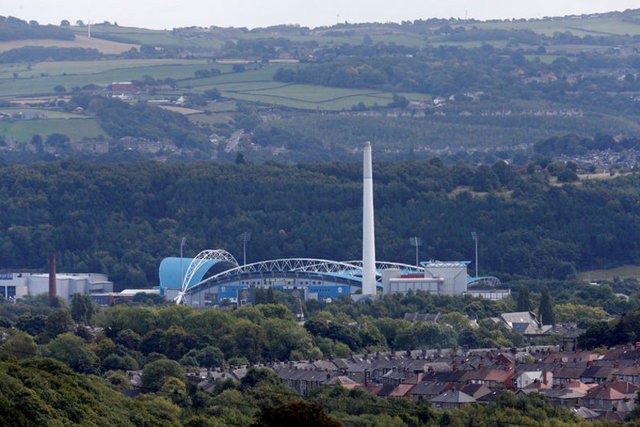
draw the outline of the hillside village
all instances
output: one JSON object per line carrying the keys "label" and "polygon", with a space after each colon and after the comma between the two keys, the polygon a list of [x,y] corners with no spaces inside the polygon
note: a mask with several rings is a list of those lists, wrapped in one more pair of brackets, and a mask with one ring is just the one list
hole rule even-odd
{"label": "hillside village", "polygon": [[[372,353],[353,354],[349,357],[301,361],[290,361],[249,365],[232,365],[221,368],[187,368],[188,381],[206,392],[213,392],[218,384],[228,380],[241,381],[250,369],[266,369],[274,373],[287,386],[306,399],[323,388],[338,386],[349,390],[358,389],[365,390],[381,398],[403,398],[430,402],[434,409],[447,410],[470,404],[492,404],[504,393],[526,394],[539,393],[555,405],[571,410],[579,418],[585,420],[607,420],[622,422],[627,414],[634,409],[636,395],[640,387],[640,343],[631,343],[606,350],[584,351],[577,348],[577,336],[584,331],[572,325],[542,326],[535,319],[533,313],[503,313],[495,322],[501,322],[531,338],[555,334],[558,345],[533,345],[521,348],[453,349],[418,349],[410,351],[380,351]],[[134,390],[142,391],[142,371],[126,371]],[[436,321],[438,316],[408,313],[404,317],[423,321]]]}
{"label": "hillside village", "polygon": [[[502,394],[509,392],[520,394],[541,393],[555,405],[570,409],[580,418],[586,420],[604,419],[619,422],[634,408],[636,393],[640,388],[640,343],[610,349],[604,353],[578,350],[564,350],[559,346],[537,346],[507,349],[462,349],[418,350],[403,352],[377,352],[373,354],[355,354],[350,357],[300,362],[289,362],[251,366],[231,366],[225,369],[207,369],[193,370],[187,374],[190,381],[205,391],[212,391],[217,383],[228,380],[240,381],[250,368],[262,368],[274,371],[283,383],[306,398],[323,387],[339,386],[348,389],[364,389],[382,398],[402,398],[429,401],[434,408],[446,410],[469,404],[491,404]],[[141,371],[129,371],[128,376],[133,386],[141,386]]]}

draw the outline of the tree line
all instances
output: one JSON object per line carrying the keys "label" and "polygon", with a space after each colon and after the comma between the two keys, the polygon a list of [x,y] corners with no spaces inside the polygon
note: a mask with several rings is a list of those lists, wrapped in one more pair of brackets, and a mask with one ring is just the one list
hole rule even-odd
{"label": "tree line", "polygon": [[40,25],[34,20],[28,22],[12,16],[0,16],[0,41],[31,39],[49,39],[74,40],[74,34],[69,28],[65,28],[53,25]]}
{"label": "tree line", "polygon": [[89,48],[74,48],[52,47],[28,46],[19,48],[11,49],[4,52],[0,53],[0,63],[38,62],[50,60],[59,61],[90,60],[97,60],[103,56],[97,49]]}

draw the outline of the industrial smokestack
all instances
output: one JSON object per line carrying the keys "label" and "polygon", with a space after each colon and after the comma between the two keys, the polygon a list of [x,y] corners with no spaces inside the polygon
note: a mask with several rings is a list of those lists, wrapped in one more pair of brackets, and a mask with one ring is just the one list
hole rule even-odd
{"label": "industrial smokestack", "polygon": [[51,254],[49,260],[49,295],[48,293],[49,300],[49,304],[52,308],[56,303],[57,286],[56,281],[56,260],[55,255]]}
{"label": "industrial smokestack", "polygon": [[376,295],[376,268],[375,245],[374,220],[373,191],[371,143],[366,142],[364,147],[363,156],[363,251],[362,255],[363,265],[362,277],[363,281],[362,286],[362,295]]}

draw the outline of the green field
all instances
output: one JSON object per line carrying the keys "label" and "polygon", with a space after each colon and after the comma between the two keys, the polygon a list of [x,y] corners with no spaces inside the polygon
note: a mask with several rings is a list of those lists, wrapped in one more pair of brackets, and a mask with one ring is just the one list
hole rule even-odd
{"label": "green field", "polygon": [[[561,57],[563,57],[559,55],[524,55],[528,62],[529,61],[539,61],[540,63],[549,64],[553,63],[553,61]],[[576,60],[574,59],[569,59],[572,60]]]}
{"label": "green field", "polygon": [[[101,61],[46,62],[30,65],[6,65],[0,66],[0,97],[8,98],[30,96],[54,96],[54,87],[61,84],[68,91],[75,87],[82,87],[90,84],[107,85],[115,81],[142,80],[146,75],[158,79],[173,78],[181,89],[173,93],[162,94],[166,96],[175,96],[181,94],[184,90],[203,93],[206,89],[218,88],[225,98],[247,101],[281,105],[292,108],[338,111],[348,109],[361,102],[369,107],[386,105],[392,100],[392,94],[388,92],[359,89],[346,89],[297,84],[284,84],[271,79],[278,68],[295,68],[305,66],[304,64],[277,63],[273,64],[246,64],[247,70],[243,72],[231,72],[232,65],[213,63],[202,60],[106,60]],[[219,75],[205,78],[196,78],[194,73],[198,70],[216,68],[223,72]],[[410,100],[424,100],[425,94],[402,94]]]}
{"label": "green field", "polygon": [[484,45],[489,44],[499,49],[505,48],[509,42],[502,40],[496,41],[433,41],[428,44],[435,47],[444,46],[456,46],[468,49],[478,48]]}
{"label": "green field", "polygon": [[[192,78],[197,70],[215,67],[225,70],[230,67],[224,65],[216,66],[201,60],[113,60],[109,61],[86,61],[39,63],[32,65],[29,70],[25,65],[19,66],[0,66],[0,97],[16,97],[33,95],[54,94],[53,88],[58,85],[63,85],[68,91],[75,87],[82,87],[90,84],[107,85],[116,81],[142,80],[146,76],[150,76],[156,79],[163,79],[167,78],[180,79]],[[12,75],[17,72],[17,76]]]}
{"label": "green field", "polygon": [[[219,47],[221,40],[199,39],[186,40],[175,36],[170,31],[164,30],[155,30],[127,27],[122,27],[111,25],[91,25],[91,31],[92,37],[108,39],[114,39],[118,41],[126,42],[143,45],[149,45],[171,47],[171,46],[180,47],[211,48]],[[81,27],[74,26],[72,29],[76,34],[87,34],[87,26]]]}
{"label": "green field", "polygon": [[[109,39],[115,39],[119,41],[144,45],[153,45],[167,47],[174,47],[200,49],[218,49],[228,40],[234,41],[239,39],[250,40],[256,40],[275,37],[273,33],[263,32],[250,32],[238,29],[233,30],[227,29],[214,32],[201,37],[181,38],[166,30],[151,30],[136,28],[100,25],[93,25],[91,31],[93,37]],[[281,35],[290,40],[301,43],[314,41],[322,45],[345,44],[362,44],[363,34],[358,33],[352,34],[347,33],[343,35],[319,30],[301,30],[298,34],[291,32]],[[370,32],[373,43],[381,42],[407,46],[419,47],[424,45],[424,36],[420,34],[402,34],[386,31],[380,32],[375,24]],[[73,31],[79,34],[86,34],[86,27],[72,27]]]}
{"label": "green field", "polygon": [[[218,87],[225,97],[249,101],[283,105],[293,108],[333,110],[349,109],[353,106],[361,102],[370,107],[376,105],[383,106],[392,101],[392,94],[387,92],[352,89],[344,89],[318,86],[293,84],[270,87],[258,87],[251,89],[244,88],[239,83],[237,88],[231,85]],[[409,99],[414,100],[425,99],[424,94],[403,94]]]}
{"label": "green field", "polygon": [[[354,105],[361,102],[370,108],[376,104],[383,106],[392,101],[392,94],[388,92],[359,89],[350,89],[299,84],[287,84],[272,80],[272,76],[278,68],[293,68],[303,66],[303,64],[269,64],[240,73],[228,73],[201,79],[190,79],[179,82],[179,86],[199,92],[214,88],[218,89],[225,98],[280,105],[292,108],[309,109],[318,109],[337,111],[350,108]],[[422,100],[426,98],[426,94],[402,93],[408,100]]]}
{"label": "green field", "polygon": [[[249,31],[241,29],[218,29],[209,33],[202,33],[195,37],[183,38],[179,37],[169,30],[153,30],[123,27],[112,25],[93,25],[91,30],[93,37],[109,39],[141,45],[188,48],[196,51],[220,49],[227,41],[268,39],[276,37],[283,37],[297,43],[316,42],[321,46],[361,44],[365,34],[370,36],[373,43],[383,43],[414,47],[421,47],[428,43],[439,45],[438,36],[426,38],[424,34],[407,32],[397,29],[382,28],[379,24],[362,24],[356,29],[325,28],[321,29],[300,29],[299,33],[294,30],[280,34],[266,30],[260,31]],[[599,16],[561,17],[540,19],[492,21],[452,24],[452,26],[463,26],[467,28],[515,30],[529,30],[549,36],[559,33],[569,32],[578,37],[606,35],[640,35],[640,21],[634,15],[625,16]],[[470,48],[480,44],[480,42],[445,42],[446,45],[457,45]],[[87,27],[71,27],[77,34],[86,34]],[[503,41],[483,41],[501,48],[507,43]]]}
{"label": "green field", "polygon": [[45,119],[91,119],[90,117],[78,114],[70,113],[62,111],[55,110],[42,108],[0,108],[0,113],[8,114],[9,115],[20,112],[39,113],[43,114],[45,117]]}
{"label": "green field", "polygon": [[599,17],[597,18],[584,18],[580,19],[562,18],[558,18],[546,20],[510,21],[474,23],[474,25],[481,29],[526,29],[549,36],[553,36],[557,32],[564,32],[569,31],[576,36],[583,37],[587,35],[595,36],[600,35],[640,35],[640,22],[628,20],[621,17]]}
{"label": "green field", "polygon": [[113,60],[78,61],[41,62],[31,65],[30,71],[21,73],[21,76],[28,77],[38,77],[43,73],[49,75],[63,75],[67,74],[82,75],[92,75],[111,72],[123,69],[129,70],[142,69],[146,69],[172,67],[191,66],[195,65],[204,66],[207,62],[203,60],[158,59],[115,59]]}
{"label": "green field", "polygon": [[26,120],[9,122],[5,121],[0,121],[0,135],[6,140],[13,140],[21,142],[26,142],[30,141],[33,135],[41,135],[45,140],[48,135],[55,133],[65,134],[72,139],[93,138],[107,134],[100,126],[95,119],[53,119],[33,120]]}
{"label": "green field", "polygon": [[607,270],[595,270],[578,273],[578,279],[591,282],[598,281],[613,281],[615,277],[622,280],[630,278],[640,279],[640,266],[632,265],[620,267]]}

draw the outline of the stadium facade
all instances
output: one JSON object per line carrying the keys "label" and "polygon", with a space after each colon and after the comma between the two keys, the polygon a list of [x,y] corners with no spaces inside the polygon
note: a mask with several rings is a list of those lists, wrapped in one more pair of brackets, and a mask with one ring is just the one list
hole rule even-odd
{"label": "stadium facade", "polygon": [[[404,293],[421,291],[441,295],[463,295],[468,293],[468,286],[476,284],[491,285],[492,289],[499,280],[492,277],[470,278],[467,273],[468,261],[447,262],[431,261],[422,263],[418,266],[376,261],[375,251],[371,146],[368,142],[363,149],[363,248],[361,261],[338,261],[304,258],[275,259],[244,265],[240,265],[232,254],[222,249],[201,251],[195,258],[172,257],[163,259],[159,267],[160,293],[169,299],[199,307],[233,304],[241,305],[252,304],[257,290],[269,288],[291,294],[301,299],[318,299],[327,301],[344,296],[355,299],[390,293]],[[496,299],[505,297],[508,293],[482,289],[480,296]]]}

